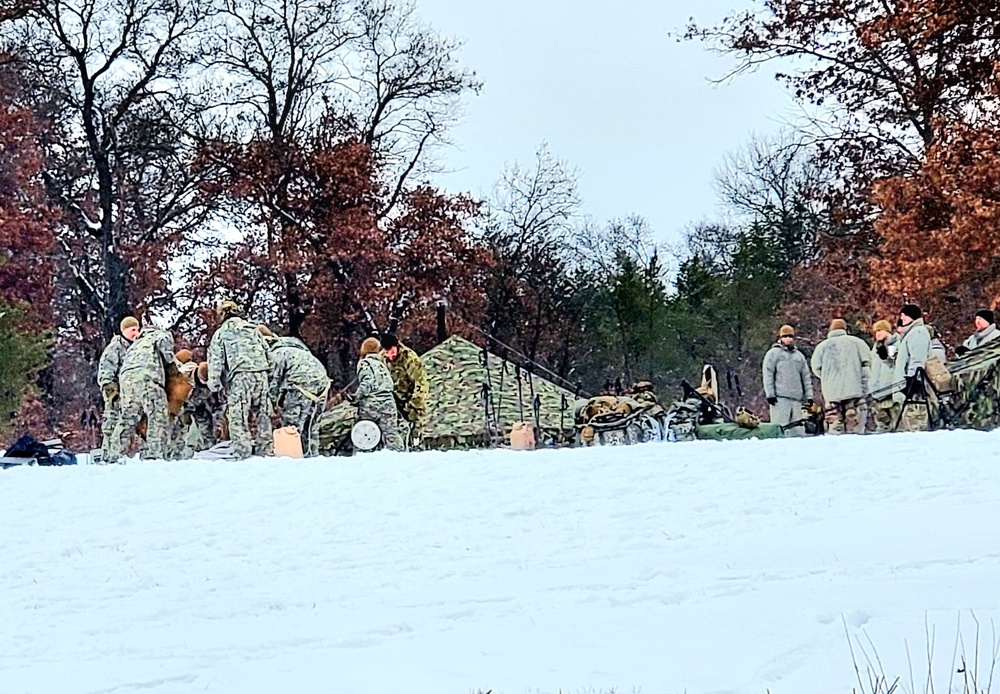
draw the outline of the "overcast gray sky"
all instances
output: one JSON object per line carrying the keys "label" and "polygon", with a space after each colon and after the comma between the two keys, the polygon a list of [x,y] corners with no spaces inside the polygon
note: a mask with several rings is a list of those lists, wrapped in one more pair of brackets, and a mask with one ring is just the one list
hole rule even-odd
{"label": "overcast gray sky", "polygon": [[661,241],[676,241],[686,224],[715,216],[718,206],[712,185],[713,173],[728,152],[740,146],[753,133],[773,133],[795,114],[794,105],[770,72],[742,77],[721,87],[708,82],[725,74],[733,62],[711,54],[699,43],[679,43],[667,33],[684,27],[691,16],[703,23],[718,20],[734,8],[747,8],[747,0],[585,0],[417,0],[421,17],[445,34],[465,40],[461,62],[476,71],[486,85],[480,97],[467,98],[465,117],[452,134],[456,146],[442,153],[443,164],[450,170],[436,181],[451,191],[487,195],[508,161],[531,165],[537,145],[546,140],[555,155],[578,168],[585,214],[601,221],[636,213],[647,217]]}

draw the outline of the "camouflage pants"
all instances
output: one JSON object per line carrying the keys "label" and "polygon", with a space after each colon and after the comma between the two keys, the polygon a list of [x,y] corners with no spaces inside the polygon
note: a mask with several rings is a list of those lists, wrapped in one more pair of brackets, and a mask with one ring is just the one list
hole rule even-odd
{"label": "camouflage pants", "polygon": [[401,431],[401,421],[394,401],[390,399],[383,401],[363,401],[359,403],[357,415],[358,420],[364,419],[374,421],[378,426],[382,434],[383,444],[387,449],[394,451],[406,451],[406,438]]}
{"label": "camouflage pants", "polygon": [[421,446],[422,432],[422,422],[410,419],[402,413],[398,413],[399,427],[403,437],[406,442],[409,449],[419,449]]}
{"label": "camouflage pants", "polygon": [[838,402],[828,403],[825,410],[825,417],[829,434],[836,435],[845,433],[864,434],[867,420],[867,413],[863,399],[855,398]]}
{"label": "camouflage pants", "polygon": [[172,459],[191,459],[195,453],[209,449],[216,443],[211,415],[206,410],[197,408],[190,410],[186,408],[171,422],[170,444],[168,450],[168,456]]}
{"label": "camouflage pants", "polygon": [[150,459],[163,459],[167,456],[168,428],[168,410],[166,394],[164,387],[156,383],[146,374],[140,371],[133,375],[127,372],[120,376],[121,402],[121,411],[119,420],[110,439],[110,445],[106,461],[115,462],[124,454],[141,419],[145,414],[147,421],[146,445],[142,457]]}
{"label": "camouflage pants", "polygon": [[[899,420],[899,425],[897,431],[904,432],[927,431],[929,428],[929,415],[928,408],[931,407],[930,403],[920,402],[910,402],[903,410],[902,415]],[[898,412],[899,406],[894,410]]]}
{"label": "camouflage pants", "polygon": [[102,435],[101,451],[102,451],[102,460],[107,461],[111,450],[111,439],[114,433],[120,418],[120,395],[109,401],[105,396],[104,401],[104,406],[101,429]]}
{"label": "camouflage pants", "polygon": [[285,391],[282,402],[281,411],[282,422],[284,426],[295,426],[300,434],[303,452],[306,457],[318,456],[319,452],[319,432],[317,421],[325,406],[325,396],[319,401],[313,400],[297,390]]}
{"label": "camouflage pants", "polygon": [[[253,453],[260,455],[268,455],[272,450],[273,444],[267,376],[266,372],[244,372],[233,375],[228,385],[226,412],[234,455],[239,458],[249,457]],[[256,437],[252,437],[249,424],[252,418],[256,425]]]}
{"label": "camouflage pants", "polygon": [[875,401],[873,404],[873,413],[875,425],[875,429],[877,433],[883,433],[890,432],[895,422],[898,411],[897,407],[891,397]]}

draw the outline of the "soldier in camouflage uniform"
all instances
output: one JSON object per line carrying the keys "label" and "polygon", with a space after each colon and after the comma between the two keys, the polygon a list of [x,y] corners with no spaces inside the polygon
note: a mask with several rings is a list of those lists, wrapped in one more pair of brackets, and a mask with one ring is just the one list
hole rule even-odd
{"label": "soldier in camouflage uniform", "polygon": [[[223,322],[212,337],[208,354],[208,389],[215,394],[225,386],[227,396],[226,413],[234,454],[240,458],[246,458],[254,452],[258,455],[268,455],[272,447],[270,412],[271,406],[268,395],[268,378],[270,363],[267,345],[257,327],[244,319],[242,310],[232,301],[224,301],[217,307],[217,314]],[[248,421],[252,418],[256,424],[256,447],[250,431]]]}
{"label": "soldier in camouflage uniform", "polygon": [[145,414],[147,421],[146,443],[143,457],[151,459],[162,459],[166,457],[169,433],[168,428],[168,407],[165,386],[167,365],[175,362],[172,334],[147,325],[141,332],[127,352],[121,366],[119,377],[121,392],[121,415],[111,440],[107,462],[115,462],[120,458],[128,446],[136,427]]}
{"label": "soldier in camouflage uniform", "polygon": [[302,444],[302,450],[307,457],[319,455],[319,432],[316,423],[325,408],[330,381],[324,366],[309,350],[303,342],[295,338],[274,336],[270,331],[264,332],[266,325],[261,331],[270,347],[271,370],[270,375],[270,396],[273,403],[280,403],[282,425],[297,427]]}
{"label": "soldier in camouflage uniform", "polygon": [[425,369],[419,357],[414,351],[398,341],[395,335],[384,335],[381,341],[385,359],[388,363],[394,386],[393,392],[400,418],[408,427],[408,440],[411,446],[419,446],[421,430],[428,416],[428,404],[429,384]]}
{"label": "soldier in camouflage uniform", "polygon": [[138,335],[140,330],[138,320],[130,316],[122,320],[120,326],[120,334],[115,336],[102,353],[98,366],[97,379],[98,386],[101,388],[104,405],[103,417],[101,429],[102,433],[102,459],[106,461],[111,447],[110,443],[120,417],[120,395],[119,376],[121,365],[127,351]]}
{"label": "soldier in camouflage uniform", "polygon": [[357,366],[358,389],[354,397],[357,404],[357,420],[367,419],[375,422],[380,429],[385,447],[394,451],[402,451],[406,449],[406,441],[399,428],[399,417],[393,391],[393,380],[380,352],[382,347],[376,338],[368,338],[362,344],[360,352],[361,358]]}

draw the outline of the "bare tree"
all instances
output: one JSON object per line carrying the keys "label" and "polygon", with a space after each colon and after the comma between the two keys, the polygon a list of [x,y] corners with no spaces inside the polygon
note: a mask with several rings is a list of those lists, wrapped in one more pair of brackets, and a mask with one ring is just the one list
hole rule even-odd
{"label": "bare tree", "polygon": [[488,303],[485,330],[499,339],[518,343],[520,349],[533,359],[539,359],[545,342],[553,337],[552,326],[564,319],[563,310],[575,294],[571,269],[574,258],[570,245],[580,206],[576,172],[552,155],[544,143],[537,151],[535,166],[529,170],[514,164],[505,171],[493,194],[480,232],[493,257],[493,267],[487,289]]}
{"label": "bare tree", "polygon": [[[784,249],[788,266],[797,264],[814,256],[821,235],[838,233],[840,228],[830,223],[827,194],[834,182],[830,171],[822,166],[816,155],[816,149],[801,138],[784,133],[772,138],[754,137],[742,148],[728,155],[722,167],[716,171],[715,187],[723,204],[739,226],[756,225],[764,234],[769,235]],[[718,248],[732,245],[736,238],[725,241],[717,235],[713,240]],[[699,244],[697,236],[688,241]]]}
{"label": "bare tree", "polygon": [[0,30],[0,41],[9,52],[30,57],[43,79],[36,80],[39,102],[47,102],[60,121],[62,140],[49,143],[50,166],[45,176],[52,195],[62,202],[68,220],[58,238],[64,264],[72,274],[82,322],[95,318],[107,339],[117,330],[117,321],[130,311],[131,290],[142,292],[145,305],[166,301],[165,250],[167,240],[203,223],[210,211],[188,166],[193,149],[183,136],[183,123],[194,112],[182,86],[193,62],[192,48],[205,25],[207,12],[198,0],[42,0]]}
{"label": "bare tree", "polygon": [[391,191],[378,216],[384,217],[392,213],[411,177],[430,167],[432,159],[428,155],[435,146],[445,142],[448,130],[458,116],[458,99],[467,92],[479,93],[481,83],[473,72],[460,66],[456,55],[461,42],[442,37],[418,21],[415,4],[410,0],[364,0],[360,7],[361,36],[356,43],[358,55],[350,61],[355,112],[363,126],[363,137],[388,163],[395,179],[387,182]]}

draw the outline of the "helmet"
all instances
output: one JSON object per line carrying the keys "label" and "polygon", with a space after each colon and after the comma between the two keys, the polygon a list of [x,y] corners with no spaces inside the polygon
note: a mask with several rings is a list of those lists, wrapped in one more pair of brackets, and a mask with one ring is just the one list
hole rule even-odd
{"label": "helmet", "polygon": [[758,427],[761,422],[760,418],[742,406],[737,410],[735,419],[737,424],[742,428],[753,429]]}
{"label": "helmet", "polygon": [[217,316],[223,319],[234,316],[243,316],[243,309],[235,302],[231,300],[224,300],[217,305],[216,312]]}

